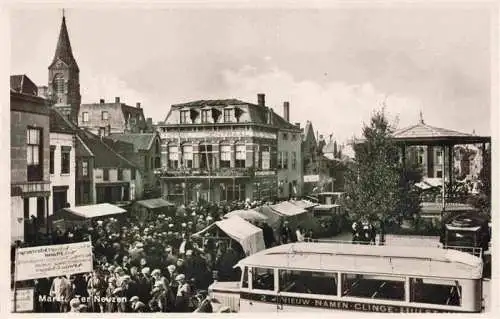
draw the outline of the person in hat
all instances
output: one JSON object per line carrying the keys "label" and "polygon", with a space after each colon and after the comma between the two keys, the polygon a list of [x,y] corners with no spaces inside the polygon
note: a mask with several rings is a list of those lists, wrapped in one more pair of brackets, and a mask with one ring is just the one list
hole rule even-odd
{"label": "person in hat", "polygon": [[178,287],[175,302],[175,311],[178,312],[186,312],[190,309],[188,309],[189,304],[189,300],[191,297],[191,293],[189,284],[186,281],[185,275],[184,274],[180,274],[176,276],[175,280],[178,284]]}
{"label": "person in hat", "polygon": [[156,285],[156,283],[160,283],[163,289],[166,289],[168,285],[167,279],[163,276],[162,277],[161,270],[159,269],[154,269],[151,274],[152,278]]}
{"label": "person in hat", "polygon": [[146,305],[142,302],[140,300],[138,296],[133,296],[130,300],[130,308],[132,312],[140,313],[145,312],[146,312]]}
{"label": "person in hat", "polygon": [[57,312],[68,312],[69,303],[72,293],[72,285],[69,279],[64,276],[57,276],[52,282],[50,290],[50,295],[56,300],[55,305]]}
{"label": "person in hat", "polygon": [[141,275],[138,280],[137,283],[137,295],[143,303],[147,303],[151,296],[150,294],[152,286],[153,286],[153,280],[150,275],[150,270],[147,266],[141,270]]}
{"label": "person in hat", "polygon": [[80,312],[80,306],[81,304],[79,299],[78,298],[74,298],[69,302],[70,308],[70,312]]}
{"label": "person in hat", "polygon": [[[96,300],[100,300],[100,298],[106,294],[106,289],[107,285],[100,271],[94,270],[91,275],[87,282],[87,287],[88,295],[92,298]],[[92,311],[97,311],[104,312],[104,303],[100,302],[92,302],[93,307]]]}
{"label": "person in hat", "polygon": [[[108,280],[108,286],[106,290],[106,298],[111,299],[115,297],[115,291],[117,288],[116,282],[116,278],[112,277],[111,276]],[[104,312],[116,312],[117,310],[117,304],[112,302],[106,302],[105,305],[106,311]]]}

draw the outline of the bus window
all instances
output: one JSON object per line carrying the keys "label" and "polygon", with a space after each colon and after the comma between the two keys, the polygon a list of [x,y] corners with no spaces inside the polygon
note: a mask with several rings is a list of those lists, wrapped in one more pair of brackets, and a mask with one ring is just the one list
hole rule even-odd
{"label": "bus window", "polygon": [[248,269],[249,268],[245,267],[242,273],[242,288],[248,288]]}
{"label": "bus window", "polygon": [[461,299],[462,289],[458,281],[443,280],[437,279],[432,279],[410,278],[410,302],[426,303],[433,304],[444,305],[461,306]]}
{"label": "bus window", "polygon": [[398,300],[405,300],[405,278],[402,277],[388,276],[364,275],[358,274],[342,274],[342,296],[357,297],[377,299]]}
{"label": "bus window", "polygon": [[252,268],[252,289],[269,290],[274,291],[274,270],[270,268],[259,268],[256,267]]}
{"label": "bus window", "polygon": [[288,292],[309,294],[328,295],[333,296],[337,294],[337,273],[316,272],[308,271],[286,270],[279,270],[279,282],[280,292]]}

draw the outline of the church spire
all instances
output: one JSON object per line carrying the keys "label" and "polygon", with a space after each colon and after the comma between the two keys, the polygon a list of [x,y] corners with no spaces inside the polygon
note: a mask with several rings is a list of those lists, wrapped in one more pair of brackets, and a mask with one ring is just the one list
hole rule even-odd
{"label": "church spire", "polygon": [[65,13],[64,8],[63,10],[62,21],[58,40],[57,44],[54,58],[51,64],[54,64],[57,60],[61,60],[70,67],[76,67],[78,70],[78,67],[73,55],[68,33],[66,24]]}

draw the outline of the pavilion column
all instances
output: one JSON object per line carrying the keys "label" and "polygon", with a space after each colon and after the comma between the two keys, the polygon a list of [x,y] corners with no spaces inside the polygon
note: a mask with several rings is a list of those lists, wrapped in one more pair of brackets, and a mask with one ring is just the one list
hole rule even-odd
{"label": "pavilion column", "polygon": [[432,178],[434,178],[434,149],[432,145],[427,145],[427,177]]}
{"label": "pavilion column", "polygon": [[454,145],[453,144],[448,146],[448,168],[449,184],[449,188],[448,195],[451,195],[451,192],[453,180],[453,156],[454,158],[453,149]]}
{"label": "pavilion column", "polygon": [[406,167],[406,146],[403,144],[401,148],[402,155],[402,159],[403,169],[407,168]]}
{"label": "pavilion column", "polygon": [[481,146],[482,156],[482,169],[484,170],[486,163],[485,159],[486,155],[485,157],[486,151],[486,144],[483,142]]}

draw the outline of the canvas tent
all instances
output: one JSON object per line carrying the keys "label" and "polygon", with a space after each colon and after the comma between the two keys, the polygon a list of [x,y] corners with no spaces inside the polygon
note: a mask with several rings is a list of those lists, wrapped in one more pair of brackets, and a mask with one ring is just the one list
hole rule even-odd
{"label": "canvas tent", "polygon": [[234,240],[240,244],[247,256],[265,249],[265,245],[262,230],[259,228],[246,221],[242,218],[238,216],[232,216],[230,218],[215,222],[204,229],[193,235],[193,237],[200,237],[205,233],[214,229],[217,228]]}
{"label": "canvas tent", "polygon": [[252,222],[261,221],[265,221],[269,218],[254,209],[249,209],[247,210],[236,210],[228,213],[223,217],[226,219],[236,216],[240,217],[247,221]]}
{"label": "canvas tent", "polygon": [[175,204],[172,203],[161,198],[152,198],[154,199],[149,199],[137,201],[133,204],[132,210],[133,214],[141,220],[145,220],[146,219],[154,214],[166,213],[173,216],[175,215]]}
{"label": "canvas tent", "polygon": [[64,228],[71,224],[83,223],[89,221],[94,218],[107,217],[118,215],[120,215],[126,212],[126,210],[118,206],[107,203],[102,203],[100,204],[71,207],[64,208],[57,211],[52,215],[48,217],[52,222],[52,226],[58,226]]}
{"label": "canvas tent", "polygon": [[304,208],[300,207],[289,202],[285,201],[271,206],[270,207],[279,214],[284,217],[291,217],[303,214],[307,212]]}

